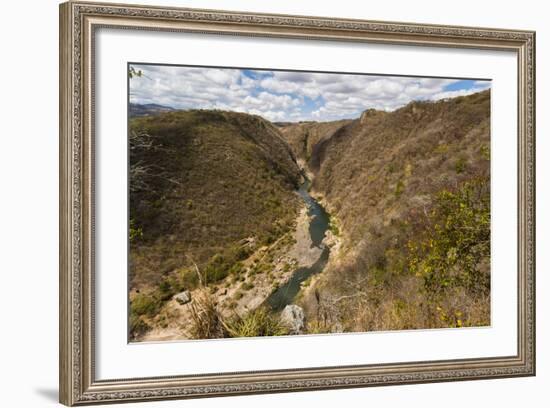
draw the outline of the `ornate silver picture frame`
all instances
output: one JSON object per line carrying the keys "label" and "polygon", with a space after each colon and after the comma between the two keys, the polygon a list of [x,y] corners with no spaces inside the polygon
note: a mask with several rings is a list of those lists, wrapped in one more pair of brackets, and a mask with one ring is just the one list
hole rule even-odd
{"label": "ornate silver picture frame", "polygon": [[[174,8],[77,2],[71,1],[60,5],[60,331],[60,402],[68,406],[98,403],[123,402],[314,390],[401,384],[529,376],[535,375],[535,32],[526,31],[386,22]],[[248,37],[333,41],[339,43],[367,43],[404,46],[424,46],[513,52],[517,57],[517,180],[509,180],[517,185],[517,265],[508,266],[517,270],[517,352],[511,355],[445,360],[333,366],[169,376],[158,376],[153,372],[147,377],[100,379],[96,377],[95,310],[96,289],[95,238],[95,139],[95,35],[99,28],[112,29],[226,35]],[[127,95],[119,95],[124,101]]]}

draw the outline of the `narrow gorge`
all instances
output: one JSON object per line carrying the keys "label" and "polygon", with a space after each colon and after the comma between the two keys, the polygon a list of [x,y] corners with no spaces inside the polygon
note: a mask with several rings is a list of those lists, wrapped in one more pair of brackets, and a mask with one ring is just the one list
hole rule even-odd
{"label": "narrow gorge", "polygon": [[392,112],[367,110],[357,119],[322,122],[272,123],[255,115],[211,110],[160,111],[131,118],[131,157],[130,252],[130,339],[137,341],[322,333],[486,325],[490,323],[489,219],[490,167],[490,91],[434,102],[412,102]]}

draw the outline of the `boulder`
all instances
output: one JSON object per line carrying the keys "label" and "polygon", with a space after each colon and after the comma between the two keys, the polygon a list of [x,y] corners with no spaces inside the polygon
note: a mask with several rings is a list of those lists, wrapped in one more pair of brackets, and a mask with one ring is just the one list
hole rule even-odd
{"label": "boulder", "polygon": [[191,300],[191,293],[187,290],[175,295],[174,298],[180,305],[183,305],[190,302]]}
{"label": "boulder", "polygon": [[296,305],[287,305],[284,309],[281,314],[280,320],[283,325],[289,329],[290,334],[301,334],[305,326],[305,319],[304,312],[302,308]]}

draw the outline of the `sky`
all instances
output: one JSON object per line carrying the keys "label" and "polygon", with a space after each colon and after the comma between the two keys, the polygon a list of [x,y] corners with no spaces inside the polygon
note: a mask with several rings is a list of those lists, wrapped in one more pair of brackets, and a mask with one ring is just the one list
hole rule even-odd
{"label": "sky", "polygon": [[364,110],[373,108],[379,110],[392,111],[414,100],[437,100],[475,93],[490,88],[490,81],[456,79],[325,73],[194,67],[132,64],[133,69],[142,72],[142,76],[130,78],[130,102],[142,104],[153,103],[179,109],[216,109],[242,112],[259,115],[271,121],[326,121],[358,117]]}

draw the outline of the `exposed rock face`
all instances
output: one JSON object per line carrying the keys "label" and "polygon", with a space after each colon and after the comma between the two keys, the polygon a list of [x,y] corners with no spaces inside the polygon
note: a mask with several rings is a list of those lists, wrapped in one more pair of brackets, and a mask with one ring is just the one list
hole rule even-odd
{"label": "exposed rock face", "polygon": [[375,109],[367,109],[361,114],[360,119],[360,124],[363,125],[369,120],[369,118],[384,116],[386,112],[377,110]]}
{"label": "exposed rock face", "polygon": [[174,299],[181,305],[183,305],[190,302],[191,300],[191,294],[190,292],[186,290],[174,296]]}
{"label": "exposed rock face", "polygon": [[307,122],[293,123],[279,129],[284,138],[290,145],[297,159],[301,161],[301,167],[309,170],[305,164],[308,162],[312,155],[313,146],[317,144],[321,141],[330,137],[341,128],[350,123],[352,120],[342,120],[331,122]]}
{"label": "exposed rock face", "polygon": [[281,314],[281,323],[286,326],[290,330],[290,334],[301,334],[305,326],[305,319],[304,312],[302,308],[296,305],[287,305]]}

